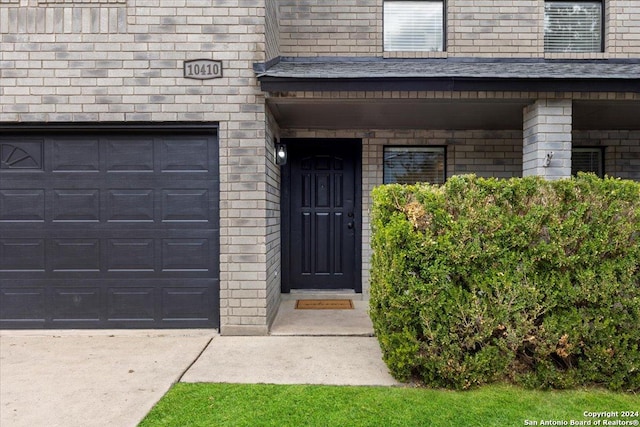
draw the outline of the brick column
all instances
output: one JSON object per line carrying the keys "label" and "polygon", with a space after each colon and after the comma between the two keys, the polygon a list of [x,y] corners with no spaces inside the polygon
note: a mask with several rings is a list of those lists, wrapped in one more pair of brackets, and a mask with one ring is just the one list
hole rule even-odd
{"label": "brick column", "polygon": [[523,129],[523,176],[537,175],[552,180],[571,177],[572,100],[557,100],[541,99],[524,108],[523,117],[524,124]]}

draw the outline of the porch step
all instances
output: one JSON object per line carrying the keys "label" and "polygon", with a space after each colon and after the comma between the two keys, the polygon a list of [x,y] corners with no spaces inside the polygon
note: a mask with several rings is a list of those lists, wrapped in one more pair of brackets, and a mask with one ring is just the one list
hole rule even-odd
{"label": "porch step", "polygon": [[[270,335],[277,336],[350,336],[369,337],[374,335],[373,327],[368,314],[368,302],[360,300],[353,302],[353,309],[339,309],[335,310],[327,309],[312,310],[295,309],[295,300],[291,299],[282,301],[277,315],[270,330]],[[341,293],[352,299],[355,293],[349,294]],[[306,297],[297,299],[309,299]],[[327,299],[326,294],[323,298]]]}
{"label": "porch step", "polygon": [[345,289],[347,290],[291,290],[290,293],[281,293],[281,301],[287,301],[303,299],[350,299],[356,301],[366,301],[362,293],[356,293],[352,290]]}

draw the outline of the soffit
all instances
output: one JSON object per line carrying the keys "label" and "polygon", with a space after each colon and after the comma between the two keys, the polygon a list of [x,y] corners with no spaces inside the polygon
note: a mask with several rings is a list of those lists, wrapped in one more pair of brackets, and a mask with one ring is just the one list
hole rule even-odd
{"label": "soffit", "polygon": [[[281,128],[324,129],[484,129],[490,130],[523,129],[523,108],[534,101],[530,99],[506,100],[391,100],[373,99],[353,100],[325,99],[321,100],[282,98],[269,98],[267,102]],[[640,101],[573,101],[573,128],[577,130],[640,130]]]}

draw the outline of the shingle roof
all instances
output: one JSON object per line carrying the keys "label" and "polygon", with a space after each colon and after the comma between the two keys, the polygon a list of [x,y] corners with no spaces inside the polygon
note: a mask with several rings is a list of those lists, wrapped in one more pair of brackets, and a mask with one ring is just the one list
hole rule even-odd
{"label": "shingle roof", "polygon": [[548,61],[544,62],[510,61],[465,62],[446,60],[338,60],[288,60],[284,59],[261,73],[259,77],[267,76],[271,77],[327,79],[394,78],[439,78],[454,77],[477,78],[529,78],[534,79],[545,78],[570,79],[574,78],[587,79],[613,78],[618,79],[640,79],[640,62],[635,63],[602,61],[582,62],[568,62]]}
{"label": "shingle roof", "polygon": [[[498,84],[502,82],[516,82],[521,85],[531,82],[541,82],[564,85],[568,82],[580,82],[582,88],[588,90],[589,81],[611,82],[622,91],[640,92],[640,60],[619,61],[609,60],[578,61],[510,60],[473,60],[445,59],[423,60],[385,59],[373,58],[369,59],[313,58],[284,58],[264,70],[255,70],[264,90],[275,89],[275,85],[294,83],[299,87],[303,83],[313,82],[316,86],[321,85],[337,87],[335,82],[350,82],[367,81],[369,85],[374,81],[414,82],[445,81],[458,84],[453,90],[469,86],[471,81]],[[459,85],[464,81],[466,85]]]}

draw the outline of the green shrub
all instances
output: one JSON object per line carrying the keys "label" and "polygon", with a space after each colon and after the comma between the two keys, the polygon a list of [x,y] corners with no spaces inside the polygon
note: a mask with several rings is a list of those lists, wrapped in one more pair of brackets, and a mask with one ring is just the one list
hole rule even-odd
{"label": "green shrub", "polygon": [[491,382],[506,380],[538,388],[563,388],[581,385],[599,385],[615,390],[640,390],[640,183],[582,175],[572,179],[553,181],[531,178],[503,180],[456,176],[440,187],[421,184],[412,186],[388,185],[374,189],[372,216],[372,257],[370,314],[386,361],[392,373],[400,380],[419,380],[430,386],[464,389]]}

